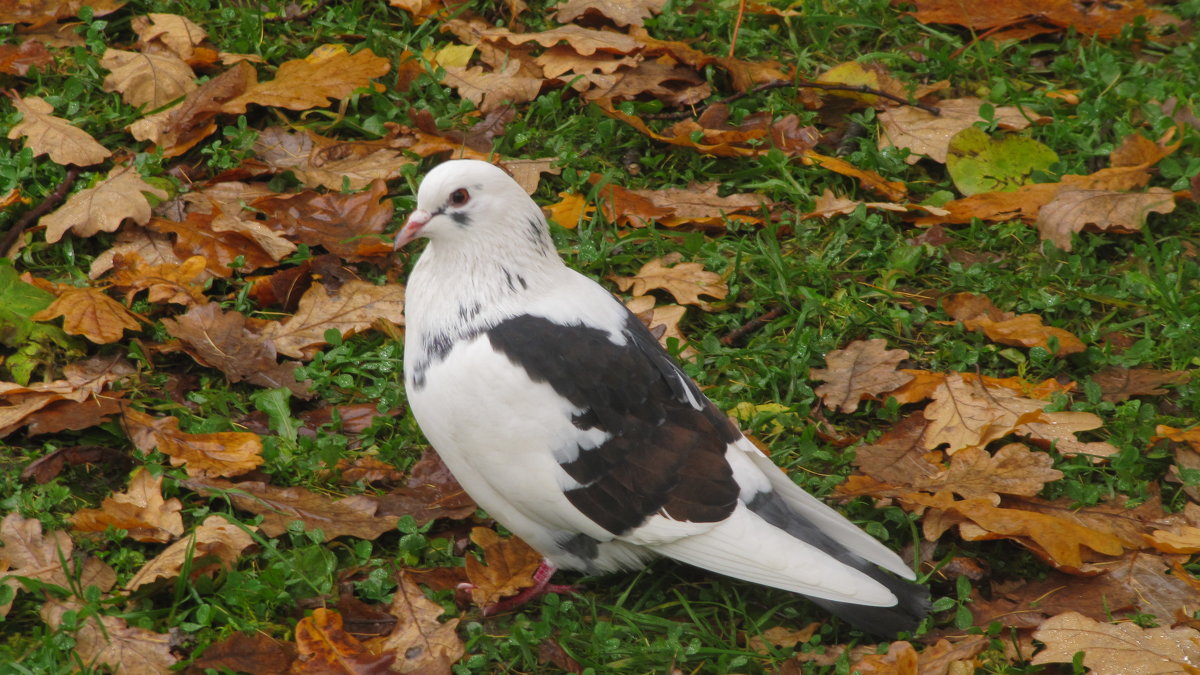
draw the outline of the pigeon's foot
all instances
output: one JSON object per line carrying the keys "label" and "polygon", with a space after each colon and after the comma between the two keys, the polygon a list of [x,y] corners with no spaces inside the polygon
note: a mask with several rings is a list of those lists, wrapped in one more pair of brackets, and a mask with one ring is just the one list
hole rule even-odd
{"label": "pigeon's foot", "polygon": [[[573,594],[578,592],[578,588],[570,585],[549,584],[550,580],[557,568],[544,559],[533,575],[533,585],[524,589],[516,595],[497,602],[482,609],[483,616],[488,617],[512,611],[548,593],[563,594]],[[460,584],[458,588],[470,587],[470,584]]]}

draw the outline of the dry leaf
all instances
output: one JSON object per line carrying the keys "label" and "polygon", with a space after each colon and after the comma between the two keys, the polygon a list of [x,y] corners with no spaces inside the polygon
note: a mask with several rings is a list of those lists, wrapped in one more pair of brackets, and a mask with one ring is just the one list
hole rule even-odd
{"label": "dry leaf", "polygon": [[460,619],[456,618],[441,622],[437,621],[444,612],[442,606],[427,599],[417,584],[406,573],[399,576],[399,587],[395,593],[389,612],[399,620],[390,635],[378,642],[379,651],[397,655],[397,661],[391,666],[394,672],[427,675],[449,675],[451,668],[464,654],[465,648],[456,631]]}
{"label": "dry leaf", "polygon": [[303,297],[295,314],[281,323],[273,323],[263,333],[266,338],[273,341],[279,353],[296,358],[310,358],[317,348],[325,344],[324,332],[334,327],[345,337],[369,328],[377,319],[384,318],[397,325],[403,325],[404,290],[402,286],[391,284],[380,286],[358,280],[347,282],[333,295],[322,285],[315,283]]}
{"label": "dry leaf", "polygon": [[143,467],[135,472],[126,492],[113,494],[103,500],[99,509],[81,509],[69,518],[74,530],[85,532],[104,532],[109,527],[126,530],[131,538],[140,542],[166,543],[182,535],[184,530],[181,515],[182,503],[177,499],[164,500],[162,493],[162,476],[154,476]]}
{"label": "dry leaf", "polygon": [[113,154],[100,144],[88,133],[74,126],[66,120],[52,115],[53,107],[41,98],[34,96],[23,98],[15,96],[11,98],[14,106],[22,115],[22,119],[9,130],[7,137],[13,139],[24,137],[34,156],[47,154],[54,163],[87,166],[100,162]]}
{"label": "dry leaf", "polygon": [[[64,531],[54,531],[43,535],[41,522],[34,518],[25,518],[13,511],[0,522],[0,543],[4,544],[0,568],[4,572],[0,582],[18,592],[24,591],[24,586],[18,577],[28,578],[51,585],[69,587],[67,571],[63,569],[63,562],[72,560],[73,542]],[[0,605],[0,617],[6,616],[11,606],[11,602]]]}
{"label": "dry leaf", "polygon": [[273,343],[263,337],[240,312],[233,311],[223,312],[217,303],[211,302],[190,309],[187,313],[174,318],[163,318],[162,322],[168,333],[183,342],[183,349],[201,364],[221,370],[233,382],[246,381],[259,386],[269,388],[286,387],[298,396],[310,396],[305,385],[298,383],[294,374],[296,363],[278,363]]}
{"label": "dry leaf", "polygon": [[255,544],[251,532],[257,531],[258,527],[233,524],[228,518],[220,515],[210,515],[190,535],[173,543],[142,567],[124,586],[125,590],[132,592],[142,586],[159,580],[176,578],[187,564],[191,580],[203,574],[210,574],[235,568],[245,550]]}
{"label": "dry leaf", "polygon": [[48,321],[60,316],[64,317],[63,330],[69,334],[80,335],[97,344],[108,344],[121,340],[125,330],[138,331],[141,327],[133,314],[124,306],[104,293],[100,288],[68,288],[48,307],[30,316],[32,321]]}
{"label": "dry leaf", "polygon": [[[923,23],[948,23],[962,25],[978,31],[1016,26],[1034,22],[1047,23],[1059,29],[1073,28],[1083,34],[1101,37],[1114,37],[1138,18],[1154,23],[1162,23],[1169,16],[1138,1],[1113,3],[1097,7],[1081,6],[1069,0],[1014,0],[1010,2],[982,4],[977,6],[965,6],[957,0],[915,0],[916,10],[909,13]],[[992,39],[1001,39],[999,35],[992,35]]]}
{"label": "dry leaf", "polygon": [[588,217],[596,208],[588,204],[586,199],[582,194],[568,193],[559,193],[561,201],[543,209],[548,219],[566,229],[575,229],[584,218]]}
{"label": "dry leaf", "polygon": [[360,190],[377,180],[389,180],[399,177],[401,166],[411,163],[398,148],[388,147],[380,142],[345,141],[324,137],[307,130],[291,132],[281,127],[269,127],[260,132],[254,146],[254,152],[263,161],[277,170],[289,170],[308,188],[324,187],[329,190],[340,191],[346,186],[351,190]]}
{"label": "dry leaf", "polygon": [[174,14],[158,13],[149,13],[148,15],[134,17],[131,27],[138,36],[142,51],[152,51],[156,49],[166,50],[185,61],[191,61],[195,55],[196,49],[207,36],[205,30],[186,17]]}
{"label": "dry leaf", "polygon": [[679,328],[679,324],[686,312],[686,307],[673,304],[657,305],[654,296],[634,296],[625,303],[626,307],[649,329],[663,347],[669,351],[673,349],[670,340],[678,341],[675,347],[682,346],[678,354],[679,358],[691,359],[700,353],[689,345]]}
{"label": "dry leaf", "polygon": [[73,633],[75,654],[85,663],[109,665],[115,675],[170,675],[177,660],[170,650],[170,636],[141,628],[129,626],[125,620],[114,616],[98,615],[83,611],[85,606],[74,602],[66,602],[55,599],[43,605],[40,613],[43,619],[52,629],[57,630],[62,626],[64,614],[74,612],[80,617],[79,626]]}
{"label": "dry leaf", "polygon": [[646,295],[652,290],[661,289],[670,293],[679,304],[694,305],[709,312],[714,309],[711,303],[700,299],[701,294],[720,300],[728,295],[728,287],[722,280],[719,274],[705,270],[702,264],[692,262],[682,263],[682,253],[675,252],[647,263],[633,277],[612,277],[620,290],[637,296]]}
{"label": "dry leaf", "polygon": [[918,675],[918,656],[916,651],[908,641],[898,641],[890,644],[886,654],[869,654],[862,657],[850,666],[850,671],[862,675]]}
{"label": "dry leaf", "polygon": [[115,270],[106,280],[115,287],[125,289],[125,300],[128,304],[139,291],[148,291],[146,300],[151,303],[171,303],[189,305],[206,303],[203,284],[211,276],[206,273],[206,260],[201,256],[194,256],[180,263],[168,263],[156,265],[144,265],[137,255],[132,253],[114,258]]}
{"label": "dry leaf", "polygon": [[1037,225],[1041,238],[1050,241],[1065,252],[1072,249],[1071,234],[1083,231],[1085,227],[1093,227],[1102,231],[1132,232],[1140,231],[1150,213],[1171,213],[1175,207],[1174,193],[1165,188],[1153,187],[1144,192],[1136,193],[1099,189],[1064,189],[1059,191],[1053,199],[1038,210]]}
{"label": "dry leaf", "polygon": [[380,236],[391,221],[393,212],[391,200],[386,198],[387,185],[377,178],[366,190],[356,193],[320,193],[309,191],[293,194],[265,196],[254,200],[250,204],[260,218],[266,216],[265,224],[281,231],[295,241],[312,246],[321,246],[345,261],[356,261],[378,259],[391,253],[393,247]]}
{"label": "dry leaf", "polygon": [[237,476],[257,468],[262,462],[262,441],[256,434],[244,432],[221,432],[194,434],[181,431],[178,427],[178,419],[172,416],[156,418],[128,407],[124,414],[125,425],[134,444],[143,454],[155,449],[169,456],[172,466],[184,466],[189,476]]}
{"label": "dry leaf", "polygon": [[419,526],[438,518],[463,519],[473,515],[478,508],[434,450],[428,449],[412,468],[405,486],[397,488],[378,498],[380,514],[395,516],[411,515]]}
{"label": "dry leaf", "polygon": [[240,632],[235,632],[209,645],[200,656],[191,662],[191,667],[202,670],[211,669],[222,673],[224,668],[234,672],[260,672],[266,674],[278,674],[287,673],[296,656],[294,647],[260,632],[248,635]]}
{"label": "dry leaf", "polygon": [[748,646],[757,653],[765,655],[771,654],[767,645],[787,650],[793,649],[797,644],[809,641],[821,626],[820,622],[812,622],[800,630],[780,626],[772,627],[763,632],[761,636],[754,636],[749,639]]}
{"label": "dry leaf", "polygon": [[477,527],[472,529],[470,539],[482,549],[486,565],[473,556],[466,556],[466,572],[472,586],[471,593],[472,601],[479,607],[486,608],[506,597],[515,595],[522,590],[534,585],[533,576],[542,563],[542,556],[527,544],[515,536],[503,540],[493,529]]}
{"label": "dry leaf", "polygon": [[111,49],[106,50],[99,64],[112,72],[104,79],[103,88],[106,92],[119,92],[126,103],[135,107],[145,106],[149,110],[157,109],[197,88],[192,70],[181,58],[169,53],[142,53]]}
{"label": "dry leaf", "polygon": [[343,630],[343,622],[340,613],[322,608],[316,608],[311,615],[300,620],[295,628],[295,637],[299,659],[292,671],[299,674],[310,673],[364,673],[385,672],[395,658],[390,654],[377,655],[372,653],[358,640]]}
{"label": "dry leaf", "polygon": [[482,66],[476,66],[468,68],[452,67],[445,68],[445,75],[442,82],[456,90],[460,96],[474,103],[479,110],[485,114],[499,109],[506,105],[525,103],[533,100],[541,90],[543,80],[539,77],[530,77],[519,73],[523,65],[514,58],[503,69],[492,72],[485,72]]}
{"label": "dry leaf", "polygon": [[356,89],[371,87],[371,79],[385,75],[391,69],[388,60],[377,56],[368,48],[351,54],[342,45],[320,45],[307,58],[288,61],[280,65],[273,80],[253,84],[242,94],[224,103],[222,109],[225,113],[244,114],[249,104],[286,108],[292,110],[304,110],[328,105],[331,100],[340,100],[350,96]]}
{"label": "dry leaf", "polygon": [[1117,402],[1126,400],[1133,396],[1163,395],[1169,392],[1162,386],[1180,384],[1190,379],[1190,373],[1183,371],[1167,371],[1144,368],[1128,369],[1116,366],[1112,366],[1093,374],[1092,378],[1100,387],[1103,401]]}
{"label": "dry leaf", "polygon": [[239,62],[225,72],[208,80],[198,88],[188,93],[180,103],[170,108],[147,116],[129,125],[128,130],[135,139],[150,141],[159,147],[165,157],[174,157],[184,153],[216,131],[217,127],[216,117],[221,113],[224,103],[240,95],[256,82],[256,74],[252,66],[245,62]]}
{"label": "dry leaf", "polygon": [[[229,265],[239,260],[243,265],[237,269],[242,272],[251,272],[260,268],[275,265],[277,261],[251,238],[240,233],[228,230],[220,231],[216,230],[219,214],[206,214],[191,210],[183,223],[154,217],[149,224],[150,228],[164,234],[173,234],[177,237],[172,249],[177,259],[184,259],[199,255],[205,259],[207,271],[217,277],[226,278],[233,275],[234,271]],[[221,221],[227,225],[229,221]]]}
{"label": "dry leaf", "polygon": [[49,64],[54,61],[53,55],[41,41],[34,39],[27,39],[18,45],[6,45],[0,46],[0,72],[13,75],[25,76],[31,67],[41,67]]}
{"label": "dry leaf", "polygon": [[342,535],[372,540],[394,529],[399,517],[379,514],[379,500],[366,495],[358,495],[336,499],[298,487],[284,488],[268,485],[258,481],[246,481],[235,483],[208,478],[187,479],[183,484],[206,495],[224,491],[238,508],[265,516],[260,525],[262,533],[270,538],[284,534],[293,521],[302,521],[307,530],[321,529],[327,542]]}
{"label": "dry leaf", "polygon": [[907,351],[901,350],[886,350],[887,342],[883,339],[854,341],[844,349],[831,352],[826,356],[826,369],[810,369],[810,378],[826,382],[814,391],[821,397],[826,407],[848,413],[856,411],[860,400],[894,390],[912,380],[912,376],[897,370],[898,363],[910,357]]}
{"label": "dry leaf", "polygon": [[1200,672],[1200,667],[1193,664],[1200,663],[1200,632],[1192,628],[1173,629],[1165,627],[1145,629],[1131,623],[1112,624],[1098,622],[1075,612],[1067,612],[1044,621],[1032,637],[1046,644],[1046,648],[1034,656],[1032,663],[1036,665],[1051,663],[1072,663],[1077,652],[1083,652],[1082,663],[1096,675],[1163,675],[1176,673],[1195,675]]}
{"label": "dry leaf", "polygon": [[656,14],[661,13],[666,4],[666,0],[568,0],[558,6],[555,15],[557,21],[564,24],[575,22],[583,15],[600,15],[619,26],[644,25],[644,20]]}
{"label": "dry leaf", "polygon": [[171,266],[176,268],[182,264],[184,259],[176,255],[173,246],[167,236],[136,226],[121,228],[117,235],[114,246],[96,257],[89,271],[89,278],[96,279],[113,269],[115,261],[119,259],[137,260],[139,264],[151,266]]}
{"label": "dry leaf", "polygon": [[[905,160],[913,165],[924,156],[944,164],[947,158],[950,139],[959,132],[984,119],[979,116],[979,108],[984,103],[981,99],[969,97],[960,99],[938,101],[939,115],[911,106],[901,106],[887,109],[878,113],[881,131],[878,142],[880,149],[888,147],[907,148],[912,154]],[[994,108],[994,119],[1000,129],[1019,130],[1030,126],[1029,112],[1012,106],[999,106]]]}
{"label": "dry leaf", "polygon": [[92,187],[76,192],[58,209],[40,220],[40,224],[46,228],[46,243],[56,243],[69,228],[75,236],[90,237],[99,232],[111,232],[117,229],[125,219],[130,219],[140,225],[146,224],[151,218],[151,206],[144,193],[148,193],[159,199],[164,199],[168,196],[166,192],[145,182],[137,170],[131,165],[118,165],[113,168],[104,180]]}

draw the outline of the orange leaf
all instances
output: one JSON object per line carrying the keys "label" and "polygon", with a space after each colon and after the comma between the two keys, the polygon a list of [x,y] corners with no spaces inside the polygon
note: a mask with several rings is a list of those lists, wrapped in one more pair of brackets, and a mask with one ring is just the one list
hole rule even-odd
{"label": "orange leaf", "polygon": [[389,60],[376,56],[369,48],[350,54],[342,45],[320,45],[304,59],[287,61],[279,67],[273,80],[253,84],[242,94],[224,103],[221,111],[232,114],[244,114],[251,103],[297,110],[304,110],[328,105],[331,100],[341,100],[351,95],[355,90],[371,86],[371,79],[385,75],[390,69]]}
{"label": "orange leaf", "polygon": [[466,556],[466,569],[468,578],[473,586],[471,590],[472,601],[478,606],[487,607],[505,597],[515,595],[521,590],[533,586],[533,575],[542,562],[542,556],[523,541],[516,537],[502,539],[495,531],[488,528],[478,527],[472,529],[470,537],[473,542],[482,548],[486,565],[471,555]]}
{"label": "orange leaf", "polygon": [[162,477],[153,475],[142,467],[136,471],[126,492],[113,494],[103,500],[99,509],[82,509],[69,518],[75,530],[86,532],[103,532],[110,526],[117,529],[127,530],[130,537],[139,542],[165,543],[182,535],[184,530],[181,515],[182,504],[176,497],[165,501],[162,495]]}
{"label": "orange leaf", "polygon": [[343,630],[343,621],[340,613],[317,607],[311,615],[300,620],[295,629],[297,650],[300,658],[292,672],[300,675],[306,673],[356,673],[385,672],[395,658],[392,654],[378,655],[370,653],[363,644]]}
{"label": "orange leaf", "polygon": [[184,465],[189,476],[205,475],[216,476],[237,476],[251,471],[262,463],[262,441],[256,434],[245,432],[223,432],[192,434],[179,430],[177,418],[170,416],[156,418],[128,407],[123,415],[131,438],[136,447],[145,454],[155,449],[169,456],[172,466]]}
{"label": "orange leaf", "polygon": [[29,318],[35,321],[48,321],[60,316],[64,317],[63,330],[69,334],[82,335],[94,343],[103,344],[115,342],[121,339],[125,330],[139,331],[140,326],[134,315],[123,305],[105,294],[101,289],[90,288],[74,288],[66,290],[49,306]]}

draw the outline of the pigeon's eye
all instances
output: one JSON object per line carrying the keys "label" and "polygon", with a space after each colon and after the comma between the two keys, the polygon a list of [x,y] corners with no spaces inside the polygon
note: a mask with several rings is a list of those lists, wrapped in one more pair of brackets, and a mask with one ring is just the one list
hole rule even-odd
{"label": "pigeon's eye", "polygon": [[466,189],[460,188],[452,192],[449,199],[450,203],[455,206],[461,206],[466,204],[470,200],[470,195]]}

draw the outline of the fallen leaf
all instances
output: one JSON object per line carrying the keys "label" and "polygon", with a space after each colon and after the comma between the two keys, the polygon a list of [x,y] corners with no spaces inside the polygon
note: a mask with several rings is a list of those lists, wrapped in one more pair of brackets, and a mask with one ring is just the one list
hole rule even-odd
{"label": "fallen leaf", "polygon": [[129,125],[128,130],[135,139],[153,142],[162,152],[164,157],[173,157],[181,155],[199,143],[217,130],[217,118],[226,102],[240,95],[256,82],[256,74],[253,67],[247,62],[239,62],[226,71],[210,79],[196,89],[189,92],[181,102],[165,110],[146,116]]}
{"label": "fallen leaf", "polygon": [[157,266],[161,264],[178,268],[185,259],[176,255],[172,244],[167,236],[141,227],[131,226],[121,229],[117,234],[113,247],[100,253],[93,262],[89,271],[89,278],[96,279],[113,269],[116,259],[136,259],[139,265]]}
{"label": "fallen leaf", "polygon": [[299,660],[292,672],[299,673],[322,673],[343,672],[364,673],[385,672],[395,659],[393,654],[376,655],[368,651],[363,644],[343,630],[341,614],[322,608],[316,608],[311,615],[300,620],[295,629],[295,638]]}
{"label": "fallen leaf", "polygon": [[128,407],[124,413],[124,421],[130,437],[136,447],[144,454],[156,449],[170,457],[171,466],[184,466],[189,476],[237,476],[257,468],[262,462],[262,441],[256,434],[244,432],[219,432],[194,434],[181,431],[178,427],[178,419],[172,416],[156,418]]}
{"label": "fallen leaf", "polygon": [[291,60],[280,65],[273,80],[253,84],[242,94],[224,103],[221,110],[231,114],[244,114],[249,104],[278,107],[294,110],[304,110],[328,105],[331,100],[342,100],[358,89],[371,87],[371,79],[383,76],[391,69],[388,60],[377,56],[369,49],[363,49],[351,55],[342,45],[319,45],[305,59]]}
{"label": "fallen leaf", "polygon": [[[682,345],[678,353],[679,358],[687,360],[700,354],[695,348],[691,347],[679,328],[679,324],[688,309],[680,305],[672,304],[659,305],[653,296],[633,296],[625,303],[626,307],[648,328],[662,346],[669,351]],[[670,340],[676,341],[676,346],[672,346]]]}
{"label": "fallen leaf", "polygon": [[1102,400],[1113,402],[1125,401],[1133,396],[1146,396],[1167,394],[1168,390],[1161,388],[1165,385],[1178,385],[1190,379],[1190,373],[1185,371],[1167,371],[1145,368],[1129,369],[1115,366],[1111,366],[1092,375],[1092,380],[1099,385],[1102,393]]}
{"label": "fallen leaf", "polygon": [[637,227],[645,227],[655,222],[666,227],[679,227],[685,225],[725,228],[727,219],[745,222],[761,222],[759,218],[745,213],[763,209],[766,205],[763,196],[753,193],[736,193],[722,197],[718,195],[718,183],[692,184],[686,189],[673,188],[654,190],[629,190],[613,184],[602,185],[597,200],[609,220]]}
{"label": "fallen leaf", "polygon": [[149,110],[157,109],[197,88],[192,69],[179,57],[169,53],[142,53],[108,48],[100,59],[100,65],[112,72],[103,80],[103,90],[107,92],[119,92],[126,103],[135,107],[145,106]]}
{"label": "fallen leaf", "polygon": [[571,23],[586,15],[596,15],[604,17],[619,26],[644,25],[645,19],[662,12],[667,0],[568,0],[557,7],[555,18],[559,23]]}
{"label": "fallen leaf", "polygon": [[236,672],[258,672],[266,674],[278,674],[287,673],[296,657],[294,646],[276,639],[261,632],[251,633],[234,632],[207,646],[201,654],[191,662],[191,666],[202,671],[209,669],[220,672],[224,669]]}
{"label": "fallen leaf", "polygon": [[411,515],[419,526],[438,518],[463,519],[473,515],[478,508],[434,450],[428,449],[411,469],[406,484],[378,497],[380,514],[395,516]]}
{"label": "fallen leaf", "polygon": [[404,290],[402,286],[391,284],[379,286],[363,281],[350,281],[332,294],[319,284],[314,284],[302,298],[295,314],[282,322],[269,325],[263,335],[274,342],[279,353],[296,358],[309,358],[316,349],[325,344],[324,332],[335,328],[345,337],[369,328],[377,319],[384,318],[397,325],[403,325]]}
{"label": "fallen leaf", "polygon": [[75,530],[85,532],[104,532],[110,527],[127,531],[129,537],[140,542],[166,543],[182,535],[184,530],[181,515],[182,503],[176,498],[165,500],[162,495],[162,475],[154,476],[143,468],[135,472],[126,492],[113,494],[103,500],[99,509],[80,509],[68,519]]}
{"label": "fallen leaf", "polygon": [[519,72],[522,67],[520,61],[512,60],[503,69],[492,72],[485,72],[483,67],[477,66],[467,68],[455,67],[444,68],[445,74],[442,83],[455,89],[461,97],[470,101],[482,112],[486,114],[507,105],[525,103],[533,100],[541,90],[543,79],[536,77],[523,76]]}
{"label": "fallen leaf", "polygon": [[151,208],[144,192],[164,200],[167,196],[166,192],[145,182],[137,170],[131,165],[118,165],[113,168],[105,179],[94,186],[77,192],[70,196],[62,206],[39,221],[46,229],[45,236],[47,244],[58,242],[67,230],[80,237],[90,237],[99,232],[111,232],[118,229],[122,222],[129,218],[139,225],[145,225],[151,218]]}
{"label": "fallen leaf", "polygon": [[205,259],[207,271],[216,277],[227,278],[234,274],[234,269],[229,265],[240,261],[239,271],[243,273],[274,265],[278,262],[251,238],[240,233],[228,230],[220,231],[216,229],[218,214],[193,211],[188,213],[185,220],[181,222],[159,218],[152,218],[148,227],[162,234],[175,234],[176,240],[172,247],[175,258],[180,260],[199,255]]}
{"label": "fallen leaf", "polygon": [[144,585],[163,579],[175,579],[186,567],[189,571],[189,579],[193,580],[202,575],[210,575],[235,568],[247,548],[254,545],[252,534],[258,527],[234,524],[227,517],[213,514],[209,516],[189,535],[173,543],[140,568],[124,586],[125,590],[132,592]]}
{"label": "fallen leaf", "polygon": [[910,357],[907,351],[901,350],[886,350],[887,342],[883,339],[854,341],[844,349],[831,352],[826,356],[827,368],[821,369],[816,368],[810,369],[810,379],[826,382],[815,390],[827,408],[840,410],[846,413],[854,412],[861,400],[894,390],[911,380],[912,376],[897,370],[898,363]]}
{"label": "fallen leaf", "polygon": [[918,653],[908,641],[898,641],[890,644],[885,654],[872,654],[864,655],[850,666],[850,671],[863,675],[918,675]]}
{"label": "fallen leaf", "polygon": [[218,303],[211,302],[192,307],[187,313],[173,318],[163,318],[162,322],[168,333],[182,342],[184,348],[199,364],[219,369],[233,382],[246,381],[259,386],[269,388],[286,387],[294,394],[304,397],[311,396],[306,385],[297,382],[294,373],[297,363],[278,363],[274,344],[261,335],[261,326],[252,327],[251,321],[239,312],[221,310]]}
{"label": "fallen leaf", "polygon": [[568,193],[559,193],[560,201],[543,209],[549,220],[567,229],[575,229],[583,219],[589,216],[596,208],[588,204],[586,199],[582,194]]}
{"label": "fallen leaf", "polygon": [[43,619],[51,629],[58,630],[62,627],[65,613],[72,612],[79,617],[78,627],[73,631],[68,631],[73,635],[75,653],[84,663],[109,665],[115,675],[168,675],[174,671],[173,667],[177,662],[177,658],[171,654],[170,636],[130,625],[125,620],[118,617],[85,612],[82,604],[53,599],[42,605],[40,612]]}
{"label": "fallen leaf", "polygon": [[1002,447],[993,455],[978,447],[966,448],[951,457],[949,467],[943,476],[913,486],[934,492],[946,489],[967,499],[978,497],[988,498],[996,506],[1000,503],[999,494],[1031,496],[1038,495],[1046,483],[1057,481],[1065,475],[1052,467],[1055,460],[1045,452],[1031,452],[1027,446],[1017,443],[1011,443]]}
{"label": "fallen leaf", "polygon": [[611,277],[620,290],[638,296],[646,295],[652,290],[661,289],[670,293],[679,304],[694,305],[708,311],[714,310],[712,304],[699,297],[704,295],[720,300],[728,295],[728,287],[722,280],[719,274],[705,270],[702,264],[692,262],[682,263],[682,253],[675,252],[644,264],[636,274],[630,277]]}
{"label": "fallen leaf", "polygon": [[792,650],[797,644],[808,642],[822,625],[818,622],[813,622],[800,629],[794,629],[783,626],[778,626],[766,629],[761,635],[750,637],[748,646],[757,653],[765,655],[771,654],[767,644],[779,649]]}
{"label": "fallen leaf", "polygon": [[7,137],[13,139],[24,137],[34,156],[47,154],[54,163],[87,166],[100,162],[113,154],[100,144],[88,133],[74,126],[66,120],[52,115],[53,107],[43,99],[33,96],[22,98],[15,95],[12,100],[14,106],[22,115],[22,119],[9,130]]}
{"label": "fallen leaf", "polygon": [[[77,465],[81,464],[104,465],[121,468],[132,464],[131,458],[123,451],[103,446],[68,446],[59,448],[38,458],[26,466],[21,473],[21,480],[31,480],[38,484],[45,484],[59,475],[66,464]],[[61,401],[58,403],[71,403],[75,405],[87,405]],[[119,408],[113,414],[121,412]]]}
{"label": "fallen leaf", "polygon": [[486,565],[474,556],[467,555],[465,564],[468,578],[473,587],[470,592],[472,600],[476,606],[486,608],[506,597],[515,595],[523,589],[533,586],[533,576],[541,564],[543,556],[517,537],[503,539],[492,529],[481,527],[472,528],[470,539],[481,548]]}
{"label": "fallen leaf", "polygon": [[1045,648],[1034,656],[1031,662],[1035,665],[1074,661],[1076,654],[1082,652],[1082,664],[1097,675],[1141,675],[1179,673],[1200,674],[1200,668],[1193,664],[1200,663],[1200,632],[1191,628],[1174,629],[1165,627],[1146,629],[1131,623],[1112,624],[1099,622],[1075,612],[1067,612],[1046,620],[1032,636],[1045,644]]}
{"label": "fallen leaf", "polygon": [[[4,543],[2,564],[3,574],[0,584],[8,586],[17,594],[25,588],[20,578],[27,578],[54,586],[69,587],[67,572],[63,567],[63,562],[71,560],[74,543],[66,533],[58,530],[43,534],[41,522],[34,518],[25,518],[14,512],[6,515],[0,523],[0,542]],[[6,616],[11,608],[12,600],[5,604],[0,604],[0,617]]]}
{"label": "fallen leaf", "polygon": [[950,138],[946,160],[947,170],[959,192],[966,196],[993,191],[1010,191],[1023,185],[1034,183],[1033,175],[1037,172],[1048,173],[1051,166],[1059,160],[1058,155],[1049,147],[1030,137],[1017,135],[1010,135],[995,139],[979,127],[969,126]]}
{"label": "fallen leaf", "polygon": [[300,193],[268,196],[255,199],[251,204],[254,211],[266,217],[266,224],[278,229],[297,242],[314,246],[320,246],[344,260],[353,261],[381,258],[392,253],[392,246],[381,235],[391,221],[393,212],[391,199],[386,199],[387,185],[377,178],[366,190],[356,193],[319,193],[308,190]]}
{"label": "fallen leaf", "polygon": [[286,532],[293,521],[301,521],[309,531],[321,529],[326,542],[343,535],[372,540],[395,528],[398,517],[378,513],[380,501],[367,495],[357,495],[336,499],[298,487],[282,488],[255,481],[245,481],[236,483],[209,478],[194,478],[184,481],[184,485],[205,495],[224,493],[240,509],[265,516],[259,526],[265,537],[276,537]]}
{"label": "fallen leaf", "polygon": [[1152,23],[1164,21],[1164,12],[1146,7],[1140,0],[1129,0],[1098,7],[1082,7],[1068,0],[1013,0],[1009,2],[967,7],[954,0],[915,0],[916,9],[908,13],[922,23],[946,23],[962,25],[977,31],[1013,26],[1029,22],[1043,22],[1060,29],[1073,28],[1083,34],[1101,37],[1114,37],[1140,17]]}
{"label": "fallen leaf", "polygon": [[115,271],[104,281],[126,291],[125,301],[131,303],[134,295],[144,290],[148,292],[146,300],[151,303],[173,303],[185,305],[203,304],[207,302],[204,292],[204,282],[212,277],[206,273],[206,259],[201,256],[194,256],[180,263],[167,263],[156,265],[143,265],[140,257],[134,254],[115,257]]}
{"label": "fallen leaf", "polygon": [[41,41],[33,39],[27,39],[18,45],[6,45],[0,46],[0,72],[13,75],[25,76],[31,67],[43,67],[53,62],[53,57],[51,53]]}
{"label": "fallen leaf", "polygon": [[394,594],[389,612],[399,620],[390,635],[372,643],[381,653],[397,654],[397,660],[392,666],[393,672],[435,675],[450,674],[452,665],[464,656],[465,648],[456,631],[460,619],[455,618],[440,622],[439,618],[444,612],[442,606],[429,600],[408,574],[402,573],[399,577],[399,587]]}
{"label": "fallen leaf", "polygon": [[1087,346],[1073,334],[1060,328],[1044,325],[1041,318],[1034,314],[1024,314],[1000,321],[995,321],[985,316],[968,319],[962,321],[964,327],[971,331],[981,331],[987,335],[989,339],[1002,344],[1025,347],[1040,347],[1051,352],[1051,339],[1058,344],[1053,350],[1054,356],[1063,356],[1084,351]]}
{"label": "fallen leaf", "polygon": [[[967,98],[938,101],[939,115],[911,106],[900,106],[883,110],[878,113],[881,131],[878,142],[880,148],[895,147],[908,149],[911,153],[906,160],[910,164],[914,164],[925,156],[939,163],[946,163],[951,138],[963,130],[984,119],[979,114],[979,110],[984,101],[978,98]],[[1000,129],[1019,130],[1028,127],[1031,121],[1027,113],[1013,106],[999,106],[994,108],[993,118]]]}
{"label": "fallen leaf", "polygon": [[1103,231],[1130,232],[1140,231],[1150,213],[1171,213],[1175,207],[1174,193],[1165,188],[1153,187],[1144,192],[1137,193],[1098,189],[1063,189],[1037,211],[1037,228],[1042,239],[1051,241],[1055,246],[1067,252],[1072,249],[1071,234],[1082,232],[1086,226]]}
{"label": "fallen leaf", "polygon": [[121,340],[125,330],[137,331],[142,328],[133,314],[124,306],[97,288],[68,288],[47,308],[29,317],[35,321],[47,321],[63,316],[63,330],[69,334],[80,335],[97,344],[108,344]]}
{"label": "fallen leaf", "polygon": [[324,137],[307,130],[292,132],[280,127],[268,127],[260,132],[253,147],[255,154],[270,166],[281,171],[290,171],[308,188],[322,187],[339,192],[346,186],[351,190],[361,190],[376,180],[389,180],[399,177],[401,166],[411,163],[398,148],[393,148],[381,142],[345,141]]}
{"label": "fallen leaf", "polygon": [[150,13],[146,15],[134,17],[131,27],[138,36],[142,51],[165,50],[185,61],[190,61],[195,55],[196,49],[207,37],[206,31],[190,19],[181,15],[162,13]]}

